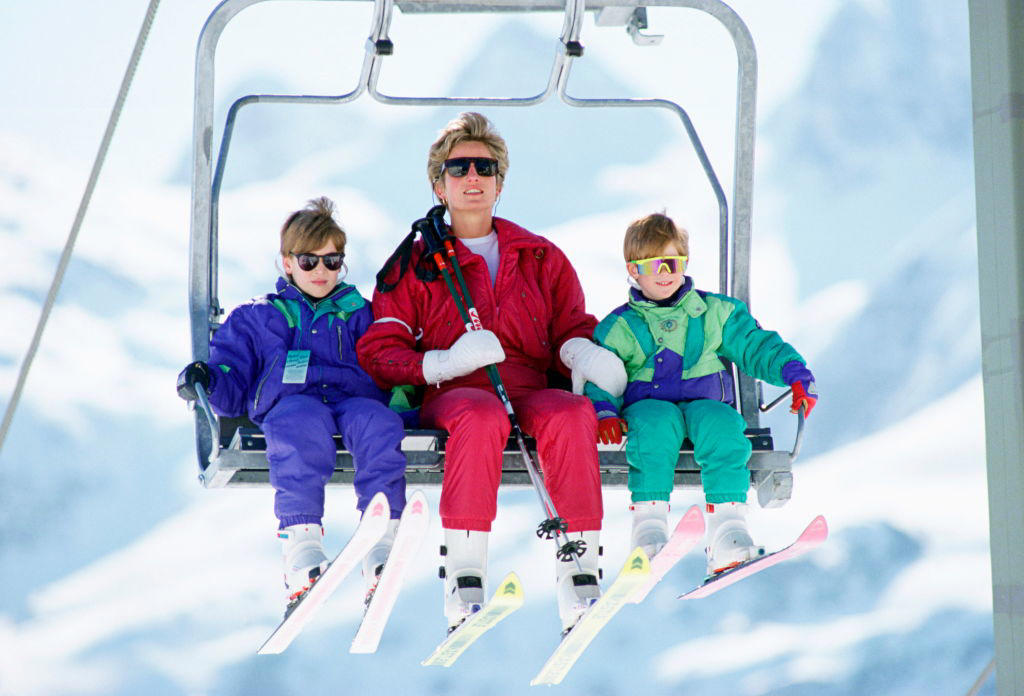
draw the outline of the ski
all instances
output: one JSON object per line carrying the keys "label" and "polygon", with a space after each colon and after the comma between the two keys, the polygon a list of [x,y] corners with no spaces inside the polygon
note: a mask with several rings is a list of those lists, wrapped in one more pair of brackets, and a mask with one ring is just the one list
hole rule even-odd
{"label": "ski", "polygon": [[562,640],[535,678],[531,681],[531,685],[547,684],[552,685],[560,683],[587,647],[606,624],[626,603],[636,588],[646,581],[651,571],[649,560],[643,550],[638,547],[630,555],[613,583]]}
{"label": "ski", "polygon": [[374,653],[377,649],[386,624],[404,580],[409,563],[416,555],[429,526],[429,511],[425,495],[417,489],[410,497],[403,512],[394,543],[375,590],[371,597],[358,630],[350,646],[350,653]]}
{"label": "ski", "polygon": [[818,515],[792,544],[776,552],[751,560],[706,579],[702,585],[678,597],[680,599],[696,599],[706,597],[739,581],[779,563],[799,556],[813,549],[825,541],[828,535],[828,529],[825,517]]}
{"label": "ski", "polygon": [[306,593],[290,606],[282,621],[258,650],[258,654],[278,654],[284,651],[336,589],[345,577],[358,565],[373,546],[385,534],[391,511],[384,493],[377,493],[371,500],[352,536],[346,545]]}
{"label": "ski", "polygon": [[640,603],[650,592],[679,561],[684,556],[702,539],[705,532],[705,526],[703,512],[699,506],[693,505],[677,524],[667,543],[650,561],[651,572],[646,582],[635,590],[628,600],[632,603]]}
{"label": "ski", "polygon": [[482,609],[469,617],[443,640],[428,658],[422,661],[421,665],[449,667],[459,658],[464,651],[485,633],[506,617],[520,608],[523,603],[523,591],[519,576],[514,572],[510,572],[502,581],[498,589]]}

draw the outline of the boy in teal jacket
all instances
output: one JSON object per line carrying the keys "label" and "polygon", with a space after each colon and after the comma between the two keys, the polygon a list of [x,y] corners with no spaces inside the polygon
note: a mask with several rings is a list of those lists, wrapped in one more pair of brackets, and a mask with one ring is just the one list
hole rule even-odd
{"label": "boy in teal jacket", "polygon": [[594,340],[623,359],[629,384],[619,399],[588,383],[585,391],[594,403],[599,421],[599,440],[604,443],[621,443],[623,432],[628,432],[626,447],[633,515],[632,548],[641,545],[652,558],[668,541],[667,513],[680,447],[686,436],[693,442],[695,461],[700,465],[706,501],[708,575],[713,575],[759,555],[764,550],[753,543],[745,522],[751,446],[744,433],[746,423],[734,406],[733,382],[722,359],[735,364],[742,372],[777,386],[792,386],[792,411],[803,407],[808,417],[817,400],[813,376],[798,352],[774,332],[762,329],[743,303],[728,296],[695,290],[692,279],[684,275],[689,251],[687,234],[665,215],[653,214],[632,223],[625,234],[624,255],[633,285],[628,302],[612,311],[595,329]]}

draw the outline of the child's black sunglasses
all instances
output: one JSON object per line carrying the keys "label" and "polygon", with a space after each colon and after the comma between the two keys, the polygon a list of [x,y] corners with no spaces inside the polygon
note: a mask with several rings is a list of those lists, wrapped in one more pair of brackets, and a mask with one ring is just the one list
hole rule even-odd
{"label": "child's black sunglasses", "polygon": [[309,253],[292,253],[291,255],[295,258],[300,269],[307,272],[314,270],[319,264],[320,260],[322,260],[326,269],[330,271],[336,271],[340,269],[344,258],[344,254],[339,252],[320,255]]}
{"label": "child's black sunglasses", "polygon": [[475,168],[477,175],[484,177],[490,177],[495,176],[498,172],[498,163],[496,159],[483,157],[458,157],[445,160],[442,172],[446,172],[451,176],[457,178],[467,176],[471,163]]}

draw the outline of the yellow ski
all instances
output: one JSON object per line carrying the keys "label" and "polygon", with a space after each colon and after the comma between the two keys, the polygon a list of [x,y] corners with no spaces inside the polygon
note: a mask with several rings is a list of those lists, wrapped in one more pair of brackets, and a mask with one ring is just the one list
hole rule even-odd
{"label": "yellow ski", "polygon": [[608,622],[628,601],[634,590],[647,580],[651,572],[649,560],[643,550],[637,547],[628,558],[622,569],[612,584],[563,639],[535,678],[531,681],[531,685],[547,684],[552,685],[560,683],[594,638]]}
{"label": "yellow ski", "polygon": [[430,656],[421,663],[421,665],[450,667],[471,644],[507,616],[521,607],[523,603],[522,585],[516,572],[510,572],[502,581],[498,589],[482,609],[469,617],[439,645]]}

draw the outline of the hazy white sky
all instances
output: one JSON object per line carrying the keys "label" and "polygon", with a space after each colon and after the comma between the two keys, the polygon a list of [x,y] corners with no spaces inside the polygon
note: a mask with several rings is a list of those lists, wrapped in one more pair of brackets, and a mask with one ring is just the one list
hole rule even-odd
{"label": "hazy white sky", "polygon": [[[43,145],[47,150],[87,164],[95,154],[148,3],[144,0],[109,0],[101,5],[60,0],[4,1],[0,7],[0,88],[0,132]],[[355,83],[370,22],[370,2],[268,2],[246,9],[228,26],[218,50],[217,85],[222,89],[253,73],[271,73],[304,92],[335,95],[349,90]],[[110,154],[109,167],[133,176],[160,178],[190,139],[194,56],[199,29],[216,3],[211,0],[173,0],[161,3]],[[713,20],[690,10],[658,8],[650,10],[651,33],[666,33],[668,38],[658,54],[633,47],[622,28],[596,27],[589,16],[584,26],[585,60],[596,60],[647,96],[664,96],[665,86],[686,83],[689,110],[705,100],[728,103],[734,93],[734,57],[726,35]],[[391,32],[398,50],[386,65],[381,84],[390,93],[451,94],[451,78],[502,18],[483,16],[403,16],[396,12]],[[796,3],[789,0],[737,0],[731,4],[749,25],[759,52],[759,113],[769,112],[794,84],[821,28],[837,7],[837,0]],[[526,17],[541,33],[552,36],[552,55],[562,22],[558,13]],[[386,117],[400,119],[409,115],[406,109],[388,109]],[[371,107],[367,99],[354,108]]]}

